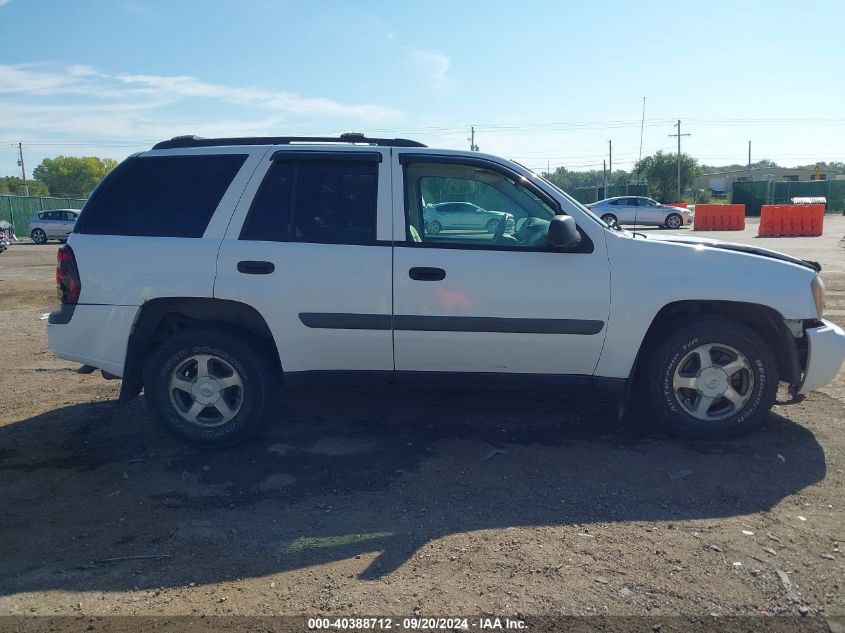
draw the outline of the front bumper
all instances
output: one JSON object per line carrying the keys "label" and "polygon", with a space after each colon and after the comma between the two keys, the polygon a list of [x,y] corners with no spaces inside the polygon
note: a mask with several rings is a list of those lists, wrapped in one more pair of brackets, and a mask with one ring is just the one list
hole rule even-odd
{"label": "front bumper", "polygon": [[802,382],[798,390],[798,394],[805,394],[829,383],[835,378],[845,360],[845,331],[838,326],[828,321],[822,320],[823,325],[805,330],[808,348],[807,364]]}

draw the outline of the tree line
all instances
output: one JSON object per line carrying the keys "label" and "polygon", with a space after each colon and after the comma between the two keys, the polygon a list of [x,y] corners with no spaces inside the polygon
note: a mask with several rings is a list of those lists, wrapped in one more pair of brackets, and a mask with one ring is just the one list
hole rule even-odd
{"label": "tree line", "polygon": [[[609,175],[601,170],[579,171],[571,171],[561,167],[549,174],[543,173],[546,178],[565,191],[571,192],[580,187],[591,187],[647,183],[650,196],[662,202],[677,202],[678,162],[678,154],[659,151],[654,154],[646,157],[637,162],[631,171],[615,170]],[[748,165],[737,164],[721,166],[713,166],[700,163],[688,154],[681,153],[681,189],[685,192],[689,191],[698,175],[707,173],[748,169]],[[845,174],[845,162],[818,162],[821,171]],[[773,160],[764,159],[751,164],[751,168],[780,167]],[[701,197],[709,199],[709,191],[693,192],[693,197]],[[794,167],[794,169],[815,169],[816,163]],[[708,200],[695,199],[696,202]]]}
{"label": "tree line", "polygon": [[[27,178],[26,188],[31,196],[55,196],[86,197],[109,172],[118,164],[116,160],[109,158],[62,156],[46,158],[32,171],[32,178]],[[24,190],[22,177],[17,176],[0,177],[0,194],[22,195]]]}
{"label": "tree line", "polygon": [[[571,171],[562,166],[550,174],[543,174],[546,178],[565,191],[571,192],[580,187],[592,187],[608,185],[647,184],[650,196],[662,202],[676,201],[678,176],[678,154],[659,151],[654,154],[643,158],[636,163],[631,171],[615,170],[608,176],[604,170],[592,170],[584,172]],[[695,179],[702,171],[702,167],[697,160],[687,154],[681,153],[681,187],[684,192],[691,187]]]}

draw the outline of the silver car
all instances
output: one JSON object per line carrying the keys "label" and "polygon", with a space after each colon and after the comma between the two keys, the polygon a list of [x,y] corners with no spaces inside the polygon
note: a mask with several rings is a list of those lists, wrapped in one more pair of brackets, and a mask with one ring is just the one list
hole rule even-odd
{"label": "silver car", "polygon": [[[480,230],[491,234],[495,233],[502,219],[510,215],[504,212],[487,210],[468,202],[444,202],[425,206],[423,212],[426,232],[433,235],[439,234],[441,230],[449,229]],[[506,229],[513,229],[513,216],[507,218],[508,225]]]}
{"label": "silver car", "polygon": [[58,209],[39,212],[33,215],[28,225],[27,231],[34,243],[39,244],[44,244],[50,239],[56,239],[64,243],[73,229],[80,212],[76,209]]}
{"label": "silver car", "polygon": [[673,230],[692,223],[692,216],[688,210],[677,207],[663,205],[649,198],[640,196],[619,196],[605,199],[586,206],[607,223],[613,225],[632,224],[662,226]]}

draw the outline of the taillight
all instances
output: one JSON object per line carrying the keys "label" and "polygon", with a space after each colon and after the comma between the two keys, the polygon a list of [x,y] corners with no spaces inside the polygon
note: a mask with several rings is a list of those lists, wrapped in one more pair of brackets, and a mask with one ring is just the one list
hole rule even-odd
{"label": "taillight", "polygon": [[65,304],[74,304],[78,301],[81,289],[81,283],[74,254],[70,246],[66,244],[58,249],[57,256],[56,279],[58,298]]}

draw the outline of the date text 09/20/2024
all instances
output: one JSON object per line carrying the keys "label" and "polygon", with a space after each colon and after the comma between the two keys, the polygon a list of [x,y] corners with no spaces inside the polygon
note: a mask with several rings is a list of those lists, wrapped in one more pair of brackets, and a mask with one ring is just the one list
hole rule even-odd
{"label": "date text 09/20/2024", "polygon": [[351,629],[358,630],[362,629],[383,630],[395,629],[412,630],[430,630],[434,629],[453,630],[522,630],[526,628],[526,624],[523,620],[507,618],[490,617],[472,618],[450,617],[407,617],[403,618],[379,617],[366,618],[361,616],[350,618],[309,618],[307,624],[308,630],[346,630]]}

